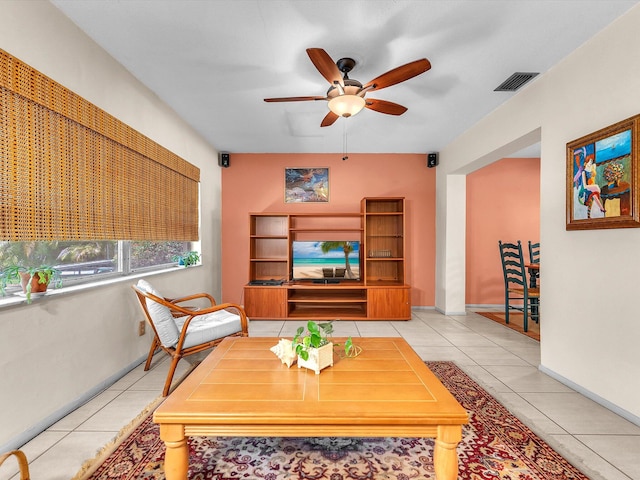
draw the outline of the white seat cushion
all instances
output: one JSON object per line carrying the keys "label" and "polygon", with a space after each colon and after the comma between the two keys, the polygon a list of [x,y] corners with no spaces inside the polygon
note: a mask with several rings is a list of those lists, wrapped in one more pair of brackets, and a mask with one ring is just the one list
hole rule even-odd
{"label": "white seat cushion", "polygon": [[[182,349],[187,348],[221,338],[237,332],[241,332],[241,325],[240,316],[234,313],[224,310],[215,312],[195,317],[189,324],[184,343]],[[188,316],[174,319],[177,327],[181,330]]]}
{"label": "white seat cushion", "polygon": [[[180,335],[180,331],[172,314],[169,308],[146,297],[146,303],[149,314],[154,324],[160,340],[163,346],[168,347],[173,347],[177,344]],[[160,298],[164,298],[160,293],[155,290],[151,284],[141,278],[137,284],[138,288],[146,293],[150,293]]]}

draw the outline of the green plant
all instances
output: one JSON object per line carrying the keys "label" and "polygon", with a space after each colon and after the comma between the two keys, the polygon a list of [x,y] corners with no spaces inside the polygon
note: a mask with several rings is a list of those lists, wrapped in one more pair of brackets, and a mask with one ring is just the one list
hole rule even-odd
{"label": "green plant", "polygon": [[192,265],[196,265],[200,260],[200,254],[196,251],[192,251],[186,252],[180,255],[175,255],[172,257],[173,261],[177,261],[181,265],[187,267]]}
{"label": "green plant", "polygon": [[[309,357],[309,350],[312,348],[319,348],[329,343],[329,337],[333,332],[333,325],[331,321],[319,324],[313,321],[307,321],[307,333],[305,335],[305,328],[301,326],[297,330],[292,342],[292,347],[297,355],[304,360],[307,361]],[[357,350],[353,343],[352,338],[349,336],[344,345],[344,349],[346,356],[355,356],[354,354]]]}
{"label": "green plant", "polygon": [[46,265],[41,265],[37,267],[27,267],[19,265],[12,265],[4,268],[0,275],[0,290],[3,296],[6,295],[6,285],[21,284],[24,276],[26,283],[24,286],[24,292],[26,295],[26,302],[31,304],[32,280],[37,276],[39,284],[44,284],[49,285],[52,281],[55,287],[60,287],[62,283],[59,270],[52,266]]}
{"label": "green plant", "polygon": [[353,242],[347,241],[329,241],[325,242],[322,242],[320,246],[323,253],[327,254],[329,252],[333,250],[337,250],[342,249],[344,253],[345,265],[345,271],[346,278],[353,278],[355,277],[352,271],[350,263],[349,258],[350,253],[353,252]]}

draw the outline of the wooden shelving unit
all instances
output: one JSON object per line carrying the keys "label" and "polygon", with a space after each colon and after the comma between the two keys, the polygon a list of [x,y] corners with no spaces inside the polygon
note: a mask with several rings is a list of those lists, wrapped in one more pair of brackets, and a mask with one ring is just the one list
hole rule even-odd
{"label": "wooden shelving unit", "polygon": [[374,199],[364,198],[362,203],[365,243],[365,276],[367,284],[386,282],[392,284],[404,284],[404,198],[378,198]]}
{"label": "wooden shelving unit", "polygon": [[[305,214],[261,213],[250,214],[250,245],[249,282],[283,280],[282,285],[246,285],[244,292],[247,315],[252,319],[361,320],[407,320],[411,319],[410,286],[405,284],[404,230],[404,198],[398,197],[363,198],[360,213],[327,213]],[[294,240],[335,240],[337,233],[341,239],[359,241],[361,246],[360,266],[362,270],[360,281],[348,281],[338,284],[321,284],[291,281],[291,245]]]}
{"label": "wooden shelving unit", "polygon": [[250,280],[287,279],[289,270],[289,215],[253,214],[250,217],[250,257],[249,264],[250,268],[249,275]]}

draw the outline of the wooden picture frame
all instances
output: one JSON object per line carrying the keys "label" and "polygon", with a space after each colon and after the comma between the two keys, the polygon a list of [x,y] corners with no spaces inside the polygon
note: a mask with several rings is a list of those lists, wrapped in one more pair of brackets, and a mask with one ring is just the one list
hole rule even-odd
{"label": "wooden picture frame", "polygon": [[639,180],[639,145],[638,138],[640,114],[568,143],[566,147],[566,195],[566,230],[602,229],[640,227],[638,188]]}
{"label": "wooden picture frame", "polygon": [[329,167],[301,168],[292,168],[286,167],[285,173],[284,203],[323,203],[329,201]]}

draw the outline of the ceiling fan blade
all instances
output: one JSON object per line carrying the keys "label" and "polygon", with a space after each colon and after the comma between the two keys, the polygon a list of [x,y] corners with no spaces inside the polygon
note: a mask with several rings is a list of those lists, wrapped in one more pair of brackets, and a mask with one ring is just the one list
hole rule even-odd
{"label": "ceiling fan blade", "polygon": [[401,115],[407,111],[407,108],[401,105],[391,102],[383,100],[367,98],[366,101],[365,107],[372,110],[382,113],[392,115]]}
{"label": "ceiling fan blade", "polygon": [[285,102],[304,101],[327,100],[327,98],[322,96],[305,96],[303,97],[291,97],[269,98],[265,98],[264,101],[267,102]]}
{"label": "ceiling fan blade", "polygon": [[385,73],[367,83],[363,88],[367,89],[370,91],[377,90],[388,87],[407,80],[427,71],[431,68],[430,62],[426,59],[420,59],[396,68]]}
{"label": "ceiling fan blade", "polygon": [[339,117],[339,116],[331,111],[329,111],[327,115],[326,115],[321,123],[321,127],[324,127],[332,125]]}
{"label": "ceiling fan blade", "polygon": [[306,50],[313,64],[326,80],[333,86],[336,82],[343,86],[343,77],[335,62],[331,58],[324,49],[318,48],[310,48]]}

